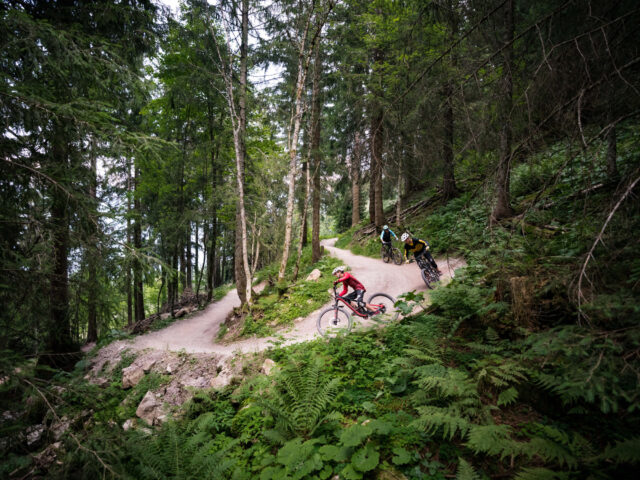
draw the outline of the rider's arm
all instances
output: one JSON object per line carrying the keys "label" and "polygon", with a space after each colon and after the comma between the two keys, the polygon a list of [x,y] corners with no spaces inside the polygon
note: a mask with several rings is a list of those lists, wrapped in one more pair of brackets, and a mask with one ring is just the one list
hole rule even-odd
{"label": "rider's arm", "polygon": [[426,241],[419,239],[418,241],[424,245],[425,252],[427,250],[429,250],[429,245]]}
{"label": "rider's arm", "polygon": [[383,230],[380,235],[380,238],[381,242],[384,242],[383,238],[384,232],[384,230]]}
{"label": "rider's arm", "polygon": [[395,233],[391,230],[390,231],[390,232],[396,240],[397,242],[398,240],[398,238]]}
{"label": "rider's arm", "polygon": [[348,289],[348,285],[345,282],[345,280],[349,278],[349,274],[347,273],[345,273],[342,277],[337,280],[337,283],[343,283],[343,289],[339,296],[343,296],[347,293]]}
{"label": "rider's arm", "polygon": [[407,244],[405,244],[404,247],[404,259],[407,260],[408,258],[407,259],[409,249],[409,245]]}

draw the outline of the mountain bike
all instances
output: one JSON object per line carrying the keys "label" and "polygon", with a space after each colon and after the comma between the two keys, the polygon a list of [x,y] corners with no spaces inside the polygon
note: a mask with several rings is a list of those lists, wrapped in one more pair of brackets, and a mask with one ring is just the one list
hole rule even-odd
{"label": "mountain bike", "polygon": [[342,331],[348,332],[352,329],[353,323],[353,315],[364,319],[371,318],[376,321],[383,323],[394,321],[399,317],[399,311],[394,308],[395,300],[393,297],[384,293],[374,293],[369,298],[368,303],[374,307],[373,311],[369,310],[365,307],[353,306],[350,301],[337,294],[336,286],[334,286],[334,305],[321,312],[317,320],[317,329],[322,336],[334,336]]}
{"label": "mountain bike", "polygon": [[381,257],[384,262],[388,263],[392,260],[397,265],[402,265],[402,254],[398,248],[392,246],[391,242],[387,244],[383,243],[381,247]]}
{"label": "mountain bike", "polygon": [[423,255],[416,258],[416,262],[421,270],[421,276],[427,287],[427,288],[432,289],[434,288],[432,284],[440,280],[440,275],[438,272]]}

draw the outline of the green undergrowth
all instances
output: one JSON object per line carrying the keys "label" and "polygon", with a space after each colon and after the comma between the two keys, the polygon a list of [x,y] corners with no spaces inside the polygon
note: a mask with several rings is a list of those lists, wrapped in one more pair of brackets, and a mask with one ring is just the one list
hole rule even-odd
{"label": "green undergrowth", "polygon": [[[90,426],[74,426],[86,447],[99,454],[100,459],[77,446],[71,437],[63,436],[63,461],[47,470],[47,478],[186,478],[257,479],[399,478],[443,480],[447,478],[586,479],[629,478],[640,462],[637,376],[622,352],[640,346],[640,329],[607,334],[584,327],[567,325],[539,332],[520,328],[504,334],[487,325],[508,314],[506,307],[493,302],[493,288],[484,282],[485,268],[474,265],[460,272],[450,286],[436,290],[431,309],[383,329],[356,332],[336,338],[272,349],[263,353],[278,364],[271,376],[252,374],[221,391],[198,391],[177,419],[146,434],[143,430],[125,431],[108,427],[131,413],[117,390],[121,365],[106,390],[67,382],[66,411],[89,408],[89,398],[111,399],[111,406],[92,418]],[[423,294],[407,294],[398,306],[409,313]],[[21,467],[16,455],[12,468],[33,468],[33,462]]]}

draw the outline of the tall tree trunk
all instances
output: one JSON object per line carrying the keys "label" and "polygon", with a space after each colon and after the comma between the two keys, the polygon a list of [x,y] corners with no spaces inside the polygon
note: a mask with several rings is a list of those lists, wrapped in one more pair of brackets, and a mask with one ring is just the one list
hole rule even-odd
{"label": "tall tree trunk", "polygon": [[373,197],[373,210],[370,205],[370,212],[373,211],[372,223],[380,230],[384,222],[384,217],[382,197],[382,159],[383,137],[383,113],[381,109],[377,107],[373,117],[371,127],[372,131],[371,135],[371,162],[372,166],[370,188],[374,190]]}
{"label": "tall tree trunk", "polygon": [[309,64],[310,56],[309,51],[313,51],[314,45],[307,52],[307,36],[311,20],[311,15],[309,15],[300,43],[298,52],[297,75],[295,92],[294,111],[290,124],[290,132],[288,149],[289,156],[288,195],[285,225],[285,233],[282,258],[278,275],[278,281],[282,281],[284,278],[290,251],[293,222],[293,217],[295,194],[295,182],[297,171],[297,148],[303,113],[303,107],[302,96]]}
{"label": "tall tree trunk", "polygon": [[[50,277],[50,315],[47,340],[47,350],[52,353],[68,352],[72,344],[68,306],[68,263],[69,237],[69,216],[68,205],[69,199],[66,194],[58,185],[54,185],[51,194],[52,201],[50,222],[52,226],[53,252],[53,267]],[[57,124],[53,142],[53,159],[59,172],[58,178],[62,178],[69,173],[69,161],[68,148],[62,126]]]}
{"label": "tall tree trunk", "polygon": [[312,264],[317,262],[321,259],[320,236],[320,190],[321,186],[320,177],[320,168],[322,160],[322,155],[320,149],[321,127],[321,86],[322,64],[321,47],[319,43],[315,50],[313,86],[312,88],[313,96],[313,101],[312,108],[317,114],[315,121],[312,121],[311,163],[313,188],[312,203]]}
{"label": "tall tree trunk", "polygon": [[454,153],[453,149],[454,143],[454,125],[453,102],[453,96],[454,90],[452,81],[447,81],[445,88],[446,103],[443,122],[444,131],[443,152],[443,162],[444,166],[443,177],[443,196],[445,200],[451,199],[457,195],[457,187],[455,182],[454,167]]}
{"label": "tall tree trunk", "polygon": [[[455,181],[454,168],[454,113],[453,109],[454,103],[454,88],[453,79],[447,78],[444,92],[446,99],[446,103],[443,122],[444,130],[443,155],[443,196],[445,200],[455,197],[458,193]],[[450,1],[448,18],[449,28],[449,44],[454,45],[457,39],[458,33],[458,8],[457,1],[453,2]],[[457,51],[454,47],[451,53],[451,67],[455,71],[457,64]]]}
{"label": "tall tree trunk", "polygon": [[[307,243],[308,231],[308,221],[306,213],[307,208],[307,204],[309,196],[307,191],[305,189],[304,196],[305,200],[301,207],[301,230],[302,248],[306,247]],[[302,178],[307,178],[310,169],[309,162],[310,164],[309,155],[307,161],[302,163]]]}
{"label": "tall tree trunk", "polygon": [[504,47],[503,54],[504,62],[501,83],[501,97],[500,120],[502,126],[499,133],[499,161],[496,176],[496,204],[491,216],[491,221],[495,222],[513,215],[513,211],[510,204],[510,175],[512,156],[511,148],[512,136],[511,114],[513,99],[513,49],[514,27],[514,0],[507,0],[505,6],[504,17],[505,28],[503,38]]}
{"label": "tall tree trunk", "polygon": [[187,224],[187,229],[185,239],[185,250],[186,272],[186,287],[191,290],[193,290],[193,280],[192,282],[193,274],[193,259],[191,235],[191,224],[189,221]]}
{"label": "tall tree trunk", "polygon": [[401,158],[398,158],[398,165],[397,184],[396,186],[397,190],[396,213],[396,224],[400,226],[401,220],[401,213],[403,209],[403,201],[402,203],[403,195],[403,178],[404,178]]}
{"label": "tall tree trunk", "polygon": [[142,246],[142,227],[141,208],[138,191],[138,181],[140,174],[138,167],[134,166],[135,170],[134,175],[134,205],[135,219],[133,232],[134,238],[134,247],[136,254],[134,261],[134,301],[135,321],[137,322],[145,318],[143,290],[143,278],[142,265],[139,257]]}
{"label": "tall tree trunk", "polygon": [[607,166],[607,173],[610,180],[617,180],[619,177],[619,173],[617,167],[617,142],[616,121],[614,108],[615,100],[615,91],[612,84],[609,88],[609,99],[607,113],[607,121],[609,129],[606,136],[607,144],[607,152],[606,156]]}
{"label": "tall tree trunk", "polygon": [[127,255],[125,262],[126,273],[125,277],[127,300],[127,325],[130,326],[133,324],[133,307],[132,284],[132,271],[131,250],[133,243],[133,231],[131,219],[132,211],[133,181],[131,171],[132,167],[131,163],[131,159],[127,158],[127,178],[126,182],[127,196]]}
{"label": "tall tree trunk", "polygon": [[87,249],[88,277],[88,290],[87,309],[88,313],[87,342],[93,342],[97,340],[97,298],[98,292],[97,269],[97,235],[98,231],[97,222],[97,164],[96,162],[95,141],[93,139],[91,153],[91,177],[89,185],[89,196],[92,200],[89,230],[89,244]]}
{"label": "tall tree trunk", "polygon": [[[310,184],[310,169],[306,167],[305,172],[305,193],[302,212],[302,217],[301,226],[305,224],[308,210],[307,205],[309,200]],[[301,227],[300,235],[300,239],[298,245],[297,252],[297,256],[295,266],[293,274],[293,281],[297,280],[302,253],[304,236],[306,236],[306,231]],[[309,159],[308,160],[304,163],[308,163]]]}
{"label": "tall tree trunk", "polygon": [[[251,287],[251,274],[248,259],[248,245],[244,191],[244,181],[246,150],[246,127],[247,77],[248,20],[248,13],[249,9],[248,0],[242,0],[242,23],[240,56],[239,115],[234,130],[234,145],[236,156],[237,182],[238,199],[236,211],[236,218],[234,268],[238,294],[243,305],[251,303],[252,292]],[[232,81],[232,72],[229,72],[228,87],[229,102],[233,102]]]}
{"label": "tall tree trunk", "polygon": [[353,148],[351,158],[351,166],[350,170],[351,182],[352,204],[352,218],[351,225],[352,227],[360,223],[360,204],[361,200],[360,185],[360,175],[362,156],[362,145],[359,132],[356,132],[354,137]]}

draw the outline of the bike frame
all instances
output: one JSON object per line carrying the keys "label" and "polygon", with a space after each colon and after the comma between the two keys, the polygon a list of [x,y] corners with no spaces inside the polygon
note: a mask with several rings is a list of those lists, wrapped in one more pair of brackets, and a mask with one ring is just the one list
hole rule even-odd
{"label": "bike frame", "polygon": [[[334,289],[334,302],[335,300],[334,307],[339,309],[339,302],[341,302],[349,308],[352,312],[360,317],[369,319],[370,315],[366,313],[360,313],[352,306],[350,302],[337,294],[337,290],[334,284],[333,291]],[[379,305],[373,304],[378,307],[380,307],[383,305]]]}

